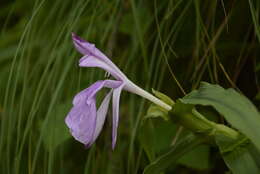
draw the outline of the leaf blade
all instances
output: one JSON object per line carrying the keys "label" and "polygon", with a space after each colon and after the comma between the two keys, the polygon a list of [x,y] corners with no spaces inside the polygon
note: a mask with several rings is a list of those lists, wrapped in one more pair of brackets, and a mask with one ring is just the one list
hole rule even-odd
{"label": "leaf blade", "polygon": [[258,174],[260,171],[260,163],[257,159],[259,155],[259,153],[255,147],[253,145],[248,139],[248,138],[242,135],[239,139],[235,140],[230,139],[219,134],[216,138],[216,142],[219,147],[222,156],[225,162],[232,172],[236,174],[249,174],[247,173]]}
{"label": "leaf blade", "polygon": [[145,168],[145,169],[143,172],[143,174],[157,174],[163,171],[175,162],[184,154],[187,152],[188,152],[199,145],[203,142],[202,139],[199,138],[190,134],[185,137],[178,143],[172,148],[169,151],[162,155]]}
{"label": "leaf blade", "polygon": [[228,122],[234,127],[239,130],[251,139],[251,141],[255,144],[258,149],[260,149],[260,133],[259,129],[260,125],[260,114],[252,103],[245,97],[237,92],[233,89],[225,89],[217,85],[213,85],[205,82],[203,82],[198,90],[195,90],[180,100],[186,104],[197,104],[207,106],[211,106],[215,108],[219,113],[223,115]]}

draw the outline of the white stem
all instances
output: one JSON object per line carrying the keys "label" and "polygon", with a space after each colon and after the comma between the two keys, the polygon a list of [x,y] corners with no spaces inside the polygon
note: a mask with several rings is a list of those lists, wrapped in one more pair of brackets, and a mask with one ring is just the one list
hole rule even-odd
{"label": "white stem", "polygon": [[143,97],[160,106],[168,111],[169,111],[173,108],[172,107],[161,100],[157,98],[148,92],[144,90],[130,81],[131,80],[128,80],[127,85],[126,84],[125,89],[131,92]]}

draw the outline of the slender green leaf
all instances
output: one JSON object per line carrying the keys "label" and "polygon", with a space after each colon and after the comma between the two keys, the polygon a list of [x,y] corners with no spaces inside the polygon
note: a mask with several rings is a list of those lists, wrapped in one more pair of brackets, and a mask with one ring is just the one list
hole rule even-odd
{"label": "slender green leaf", "polygon": [[64,119],[69,110],[69,109],[71,106],[70,101],[69,103],[63,104],[58,105],[54,111],[52,113],[50,117],[50,119],[45,129],[41,129],[41,130],[43,133],[43,140],[45,148],[50,151],[51,149],[55,149],[55,148],[66,140],[70,138],[71,136],[67,127],[66,127]]}

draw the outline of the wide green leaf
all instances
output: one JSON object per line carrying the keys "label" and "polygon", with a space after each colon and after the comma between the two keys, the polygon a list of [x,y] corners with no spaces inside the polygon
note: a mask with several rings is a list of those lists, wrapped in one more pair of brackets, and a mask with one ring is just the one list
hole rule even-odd
{"label": "wide green leaf", "polygon": [[173,123],[169,121],[166,121],[158,117],[159,118],[144,119],[142,120],[139,132],[138,135],[139,141],[147,156],[150,162],[154,161],[155,159],[156,154],[160,154],[163,151],[167,150],[170,146],[176,133],[176,124]]}
{"label": "wide green leaf", "polygon": [[260,123],[260,114],[252,103],[244,96],[237,92],[233,89],[224,89],[218,85],[214,85],[204,82],[203,81],[199,89],[192,92],[180,100],[186,104],[192,104],[196,105],[197,104],[207,106],[213,106],[232,126],[240,131],[248,137],[259,150],[260,148],[260,129],[259,131]]}
{"label": "wide green leaf", "polygon": [[222,156],[225,162],[230,169],[234,174],[259,174],[260,172],[260,159],[259,161],[260,156],[259,152],[254,146],[248,139],[248,138],[242,135],[241,136],[241,137],[236,140],[231,139],[222,135],[218,135],[217,137],[216,135],[216,142],[219,147]]}
{"label": "wide green leaf", "polygon": [[155,144],[154,127],[152,121],[153,120],[148,119],[144,119],[141,124],[140,129],[139,138],[141,145],[143,148],[149,160],[150,161],[154,160],[155,156],[155,152],[154,148]]}
{"label": "wide green leaf", "polygon": [[[207,145],[201,145],[193,149],[189,152],[184,155],[178,160],[178,164],[181,164],[190,168],[201,170],[209,169],[211,167],[210,160],[210,147]],[[198,159],[199,156],[199,161]]]}
{"label": "wide green leaf", "polygon": [[143,173],[144,174],[158,174],[161,172],[162,172],[170,166],[174,164],[177,160],[185,154],[185,153],[190,151],[199,145],[203,142],[201,138],[196,137],[191,134],[190,134],[185,137],[182,138],[179,143],[178,143],[174,146],[167,152],[159,157],[149,165],[146,167]]}

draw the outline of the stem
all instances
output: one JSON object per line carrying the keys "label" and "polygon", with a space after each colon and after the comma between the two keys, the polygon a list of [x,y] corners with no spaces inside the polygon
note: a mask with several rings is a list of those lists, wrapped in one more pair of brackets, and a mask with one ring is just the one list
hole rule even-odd
{"label": "stem", "polygon": [[234,140],[238,138],[240,134],[236,131],[233,129],[226,126],[225,125],[216,123],[207,119],[202,115],[194,109],[193,111],[184,113],[178,113],[178,114],[169,112],[171,113],[169,114],[173,114],[173,118],[181,124],[181,125],[195,133],[196,133],[208,136],[209,137],[213,137],[218,134],[222,134],[230,138],[234,139]]}
{"label": "stem", "polygon": [[173,108],[172,107],[161,100],[154,96],[148,92],[144,90],[130,81],[127,81],[128,85],[126,85],[125,90],[129,91],[143,97],[147,99],[155,104],[160,106],[168,111],[169,111]]}
{"label": "stem", "polygon": [[236,131],[233,129],[221,124],[216,123],[207,119],[202,115],[194,109],[192,109],[188,112],[186,111],[184,112],[174,113],[171,111],[172,107],[143,89],[136,85],[132,82],[129,80],[127,80],[127,84],[124,89],[130,92],[134,93],[147,99],[155,104],[160,106],[166,110],[171,112],[169,112],[169,114],[173,114],[173,118],[181,124],[181,125],[195,133],[203,134],[209,137],[215,136],[217,134],[222,134],[233,139],[237,139],[238,138],[240,134]]}

